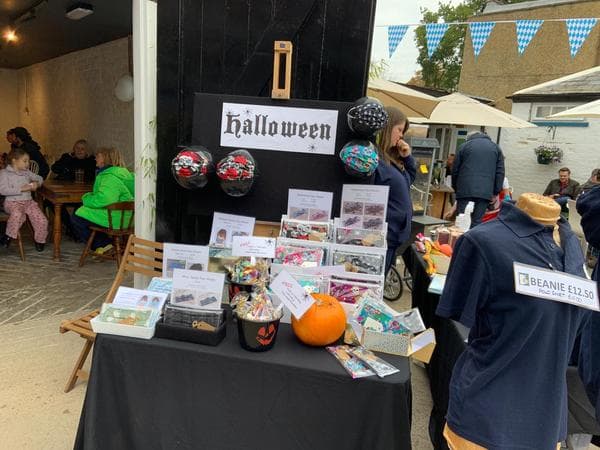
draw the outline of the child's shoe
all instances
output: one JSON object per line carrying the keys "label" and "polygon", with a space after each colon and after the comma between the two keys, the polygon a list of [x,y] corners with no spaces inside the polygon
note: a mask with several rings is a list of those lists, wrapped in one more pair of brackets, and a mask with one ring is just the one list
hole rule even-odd
{"label": "child's shoe", "polygon": [[44,251],[45,245],[44,243],[39,243],[35,242],[35,247],[38,252],[40,252]]}
{"label": "child's shoe", "polygon": [[8,248],[10,244],[11,239],[9,236],[5,235],[1,237],[0,238],[0,245],[6,248]]}

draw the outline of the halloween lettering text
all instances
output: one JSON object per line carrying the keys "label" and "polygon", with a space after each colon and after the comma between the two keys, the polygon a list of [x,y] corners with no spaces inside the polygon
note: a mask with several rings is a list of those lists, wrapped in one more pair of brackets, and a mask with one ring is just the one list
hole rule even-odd
{"label": "halloween lettering text", "polygon": [[269,120],[269,114],[256,114],[252,118],[240,119],[240,114],[236,114],[229,112],[226,115],[226,126],[224,134],[230,134],[239,139],[242,135],[271,136],[279,135],[288,138],[297,136],[303,139],[308,138],[315,140],[320,140],[329,141],[331,138],[331,125],[323,123],[314,123],[310,124],[305,122],[298,123],[290,121],[279,121]]}

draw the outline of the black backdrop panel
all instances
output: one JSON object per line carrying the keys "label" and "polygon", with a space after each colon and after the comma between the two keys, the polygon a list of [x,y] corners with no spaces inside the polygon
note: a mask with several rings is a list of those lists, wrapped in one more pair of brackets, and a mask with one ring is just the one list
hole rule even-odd
{"label": "black backdrop panel", "polygon": [[260,220],[278,221],[286,211],[288,188],[318,190],[334,192],[334,213],[339,215],[339,202],[343,183],[355,183],[354,179],[346,177],[344,170],[338,155],[341,148],[351,137],[346,121],[346,113],[351,104],[344,102],[324,102],[305,100],[276,101],[269,98],[233,96],[195,93],[192,143],[205,146],[211,151],[216,162],[236,148],[220,147],[221,114],[223,102],[277,106],[337,110],[338,117],[335,155],[320,155],[266,150],[248,149],[255,159],[258,169],[258,176],[249,194],[243,197],[230,197],[220,189],[217,177],[213,176],[210,183],[202,190],[185,192],[187,215],[211,216],[214,211],[253,216]]}
{"label": "black backdrop panel", "polygon": [[[203,243],[210,225],[203,216],[190,214],[192,210],[197,211],[201,202],[216,203],[209,195],[214,186],[204,191],[185,192],[172,180],[170,164],[179,146],[192,144],[194,92],[245,96],[270,97],[274,40],[291,40],[294,47],[292,70],[292,98],[328,101],[352,102],[366,92],[370,51],[376,0],[223,0],[179,0],[158,2],[158,66],[157,135],[158,163],[156,205],[157,239],[161,241]],[[263,159],[277,158],[274,152],[255,151],[264,178],[269,165]],[[321,164],[321,157],[302,155],[294,159],[303,163],[302,167]],[[293,165],[281,166],[282,173],[297,180]],[[260,185],[251,200],[261,191]],[[272,206],[279,214],[279,206]]]}

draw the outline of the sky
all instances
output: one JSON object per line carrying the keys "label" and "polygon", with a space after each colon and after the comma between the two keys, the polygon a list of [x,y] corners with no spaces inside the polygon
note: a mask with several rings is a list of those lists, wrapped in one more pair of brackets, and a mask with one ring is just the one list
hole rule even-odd
{"label": "sky", "polygon": [[[384,59],[388,62],[388,70],[385,77],[395,81],[404,82],[409,80],[419,67],[416,62],[418,51],[414,39],[414,27],[410,27],[395,52],[391,60],[389,59],[387,35],[387,28],[380,25],[394,25],[414,23],[419,23],[421,19],[421,8],[437,9],[439,0],[377,0],[377,5],[371,57],[372,62]],[[461,0],[444,0],[445,3],[458,4]]]}

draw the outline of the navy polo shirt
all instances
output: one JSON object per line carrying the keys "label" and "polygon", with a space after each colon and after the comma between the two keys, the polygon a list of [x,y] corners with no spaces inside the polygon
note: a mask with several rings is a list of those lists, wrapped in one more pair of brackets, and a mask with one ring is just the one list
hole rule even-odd
{"label": "navy polo shirt", "polygon": [[387,213],[386,220],[388,224],[388,230],[387,239],[389,247],[395,247],[401,244],[409,238],[410,234],[413,208],[410,193],[410,188],[416,176],[416,162],[413,156],[410,155],[406,158],[402,158],[404,165],[404,170],[401,170],[393,164],[389,164],[380,159],[379,163],[374,175],[373,184],[389,186],[389,192]]}
{"label": "navy polo shirt", "polygon": [[563,303],[517,294],[514,290],[513,261],[583,276],[583,257],[578,240],[564,220],[559,223],[562,248],[553,241],[551,227],[546,227],[534,221],[511,202],[506,202],[500,212],[499,219],[485,223],[469,231],[458,240],[437,311],[437,315],[458,320],[470,329],[468,346],[456,363],[451,380],[447,420],[451,429],[464,438],[492,450],[527,449],[536,450],[555,449],[558,442],[567,438],[567,401],[566,368],[578,330],[588,311]]}
{"label": "navy polo shirt", "polygon": [[[600,312],[593,312],[588,322],[582,331],[581,336],[579,359],[579,372],[591,402],[595,406],[597,422],[600,422]],[[600,249],[600,185],[578,197],[577,209],[581,217],[581,223],[586,239],[591,246]],[[592,278],[598,282],[598,288],[600,291],[600,269],[597,263]]]}

